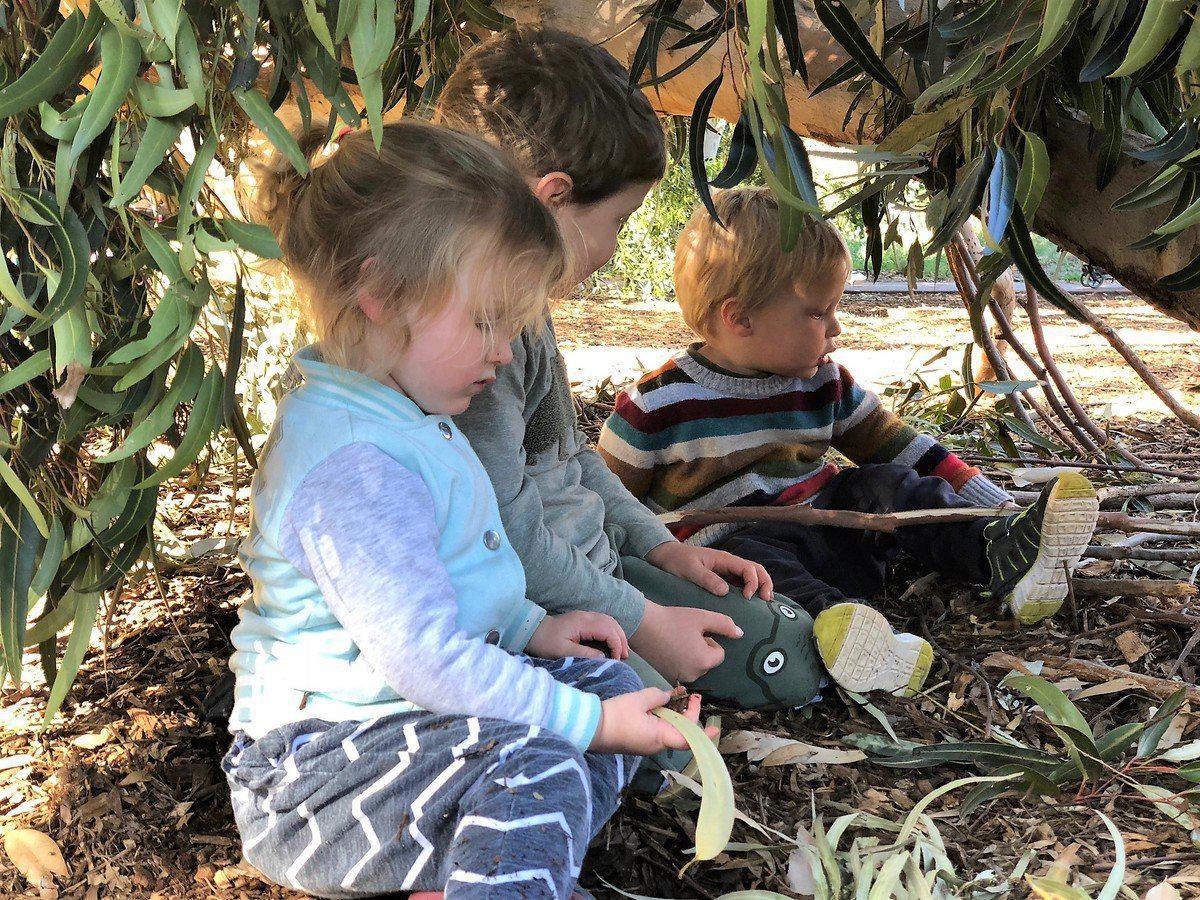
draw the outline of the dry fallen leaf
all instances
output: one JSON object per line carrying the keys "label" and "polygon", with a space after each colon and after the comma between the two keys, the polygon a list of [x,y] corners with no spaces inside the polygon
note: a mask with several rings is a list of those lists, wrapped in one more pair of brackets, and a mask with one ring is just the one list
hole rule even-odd
{"label": "dry fallen leaf", "polygon": [[15,768],[19,768],[35,761],[35,757],[29,754],[17,754],[17,755],[6,757],[0,760],[0,771],[3,771]]}
{"label": "dry fallen leaf", "polygon": [[817,881],[813,866],[820,865],[814,858],[817,853],[816,843],[810,832],[801,824],[797,826],[796,848],[789,854],[787,864],[787,882],[790,889],[803,896],[810,897],[817,893]]}
{"label": "dry fallen leaf", "polygon": [[1168,882],[1164,881],[1150,889],[1145,896],[1145,900],[1181,900],[1181,896],[1176,888]]}
{"label": "dry fallen leaf", "polygon": [[54,886],[54,876],[69,877],[69,869],[58,846],[52,838],[38,830],[18,828],[6,832],[4,836],[4,848],[16,869],[30,882],[44,891]]}
{"label": "dry fallen leaf", "polygon": [[74,746],[88,750],[95,749],[104,744],[110,739],[111,733],[107,727],[100,731],[83,734],[76,737],[71,742]]}
{"label": "dry fallen leaf", "polygon": [[1137,633],[1132,631],[1126,631],[1117,637],[1116,643],[1128,663],[1133,664],[1150,652],[1148,648]]}
{"label": "dry fallen leaf", "polygon": [[762,760],[763,767],[788,765],[835,764],[845,764],[866,760],[866,755],[863,751],[855,749],[848,750],[816,746],[802,742],[797,741],[775,750]]}
{"label": "dry fallen leaf", "polygon": [[822,747],[768,733],[742,730],[731,733],[720,742],[720,751],[724,754],[746,753],[748,761],[759,763],[765,767],[787,765],[820,764],[843,764],[860,761],[867,757],[863,751]]}

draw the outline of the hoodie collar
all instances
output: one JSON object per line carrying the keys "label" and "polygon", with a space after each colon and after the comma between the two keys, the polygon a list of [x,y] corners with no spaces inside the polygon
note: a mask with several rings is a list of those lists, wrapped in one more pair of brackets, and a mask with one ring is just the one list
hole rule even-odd
{"label": "hoodie collar", "polygon": [[406,395],[362,373],[322,361],[319,343],[298,350],[291,363],[303,378],[303,383],[298,390],[308,399],[319,403],[344,407],[370,418],[393,422],[422,423],[430,419],[449,418],[444,416],[429,416]]}

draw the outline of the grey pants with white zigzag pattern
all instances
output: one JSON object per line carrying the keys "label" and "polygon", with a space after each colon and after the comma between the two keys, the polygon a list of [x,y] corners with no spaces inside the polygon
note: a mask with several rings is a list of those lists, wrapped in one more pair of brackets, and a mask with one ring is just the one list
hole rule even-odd
{"label": "grey pants with white zigzag pattern", "polygon": [[[444,890],[448,898],[566,898],[572,893],[587,846],[616,809],[641,757],[584,753],[555,733],[503,720],[417,712],[398,714],[367,722],[302,721],[274,730],[255,742],[240,733],[222,763],[232,790],[234,812],[247,860],[275,882],[322,897],[360,897],[414,890]],[[549,669],[558,680],[606,698],[641,689],[641,681],[626,664],[610,660],[528,660],[531,664]]]}

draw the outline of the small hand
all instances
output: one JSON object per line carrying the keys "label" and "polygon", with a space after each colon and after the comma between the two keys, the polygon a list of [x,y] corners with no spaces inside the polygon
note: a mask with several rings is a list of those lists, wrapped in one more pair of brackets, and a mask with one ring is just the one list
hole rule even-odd
{"label": "small hand", "polygon": [[725,651],[709,634],[714,634],[734,638],[743,637],[743,630],[727,615],[688,607],[666,607],[648,600],[642,622],[630,640],[630,646],[669,682],[691,683],[724,660]]}
{"label": "small hand", "polygon": [[762,599],[769,600],[773,598],[773,582],[763,566],[721,550],[695,546],[672,540],[663,543],[656,547],[645,557],[646,561],[661,569],[693,583],[718,596],[725,596],[730,588],[722,575],[732,576],[743,582],[742,594],[748,599],[757,592]]}
{"label": "small hand", "polygon": [[531,637],[525,649],[528,655],[545,659],[557,659],[569,657],[588,658],[604,658],[604,652],[592,646],[586,646],[584,642],[594,642],[607,645],[611,658],[622,660],[628,657],[629,645],[623,630],[614,618],[603,613],[584,611],[574,611],[563,614],[545,617]]}
{"label": "small hand", "polygon": [[[688,745],[684,737],[676,728],[651,712],[665,705],[672,697],[672,693],[656,688],[648,688],[603,701],[601,719],[589,748],[592,752],[609,753],[625,753],[649,756],[666,749],[686,749]],[[699,694],[692,694],[684,715],[692,721],[699,723],[701,699]],[[705,729],[710,738],[717,738],[717,728]]]}

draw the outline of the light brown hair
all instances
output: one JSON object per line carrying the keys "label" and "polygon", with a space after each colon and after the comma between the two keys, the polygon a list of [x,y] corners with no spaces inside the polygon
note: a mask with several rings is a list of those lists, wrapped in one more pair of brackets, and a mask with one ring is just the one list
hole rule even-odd
{"label": "light brown hair", "polygon": [[335,145],[326,145],[327,127],[317,126],[298,140],[314,167],[303,177],[278,152],[251,167],[255,174],[254,207],[276,236],[290,274],[305,302],[327,359],[346,366],[345,351],[359,342],[370,323],[357,304],[360,289],[381,298],[400,349],[408,343],[411,323],[441,310],[469,266],[486,265],[487,288],[470,292],[476,318],[500,336],[536,323],[546,314],[548,292],[564,273],[564,249],[552,215],[537,201],[506,154],[478,138],[423,122],[405,120],[384,126],[380,151],[367,131],[350,132]]}
{"label": "light brown hair", "polygon": [[526,175],[537,178],[554,171],[563,171],[573,179],[572,202],[583,204],[601,201],[631,184],[658,181],[665,170],[666,156],[663,128],[644,93],[629,84],[629,73],[606,49],[583,38],[558,29],[529,26],[517,26],[497,34],[473,48],[463,57],[441,92],[436,114],[437,121],[481,136],[513,152]]}
{"label": "light brown hair", "polygon": [[849,274],[852,259],[840,233],[825,220],[813,217],[805,218],[794,249],[785,253],[781,247],[780,213],[777,198],[765,187],[742,187],[714,193],[714,203],[724,227],[715,222],[705,208],[698,206],[678,239],[674,265],[675,294],[687,325],[703,337],[713,315],[725,299],[736,298],[747,314],[765,305],[780,290],[790,285],[809,283]]}

